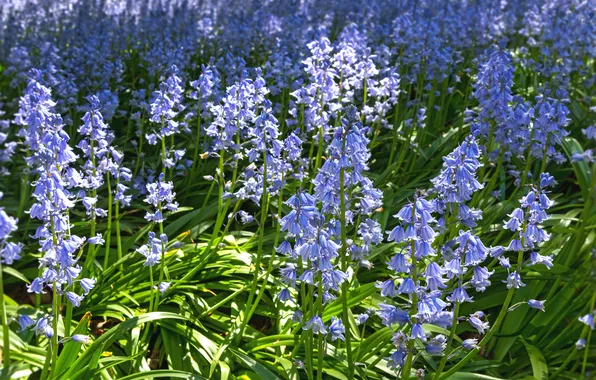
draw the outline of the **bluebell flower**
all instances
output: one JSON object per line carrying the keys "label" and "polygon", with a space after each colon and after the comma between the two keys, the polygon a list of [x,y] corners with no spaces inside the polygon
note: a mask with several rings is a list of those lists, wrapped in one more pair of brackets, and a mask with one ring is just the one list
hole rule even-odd
{"label": "bluebell flower", "polygon": [[157,286],[157,288],[161,294],[163,296],[171,286],[171,282],[160,282]]}
{"label": "bluebell flower", "polygon": [[422,341],[426,341],[426,334],[421,324],[415,323],[412,327],[411,339],[421,339]]}
{"label": "bluebell flower", "polygon": [[343,341],[345,341],[344,332],[345,334],[345,328],[343,324],[341,319],[333,317],[331,319],[331,323],[329,327],[329,333],[331,336],[332,341],[339,339]]}
{"label": "bluebell flower", "polygon": [[532,299],[528,301],[528,305],[529,307],[537,309],[541,311],[544,311],[544,305],[545,301],[543,300],[541,301]]}
{"label": "bluebell flower", "polygon": [[[40,261],[41,275],[28,286],[28,292],[43,293],[46,286],[62,294],[65,288],[71,286],[80,273],[80,268],[77,263],[77,254],[85,239],[72,235],[70,229],[69,211],[75,204],[69,189],[79,185],[80,174],[70,166],[77,158],[69,144],[69,136],[64,130],[63,120],[54,110],[55,103],[51,100],[51,91],[32,78],[21,100],[17,121],[23,127],[19,134],[25,138],[25,143],[29,150],[30,156],[27,160],[27,164],[39,177],[34,183],[33,197],[35,201],[29,212],[31,218],[38,219],[42,222],[33,236],[39,240],[41,256]],[[67,297],[75,306],[79,306],[83,297],[69,290]]]}
{"label": "bluebell flower", "polygon": [[293,301],[293,299],[290,292],[288,288],[283,288],[278,295],[278,299],[283,303],[287,302],[288,301]]}
{"label": "bluebell flower", "polygon": [[425,348],[427,352],[428,353],[432,355],[441,355],[445,349],[447,345],[447,339],[444,334],[439,334],[434,336],[426,343]]}
{"label": "bluebell flower", "polygon": [[39,318],[33,327],[33,330],[37,336],[42,335],[47,336],[45,337],[49,339],[54,336],[54,332],[52,328],[51,318],[49,317],[44,317],[46,316]]}
{"label": "bluebell flower", "polygon": [[596,125],[592,126],[590,126],[584,129],[582,129],[582,133],[589,139],[596,140]]}
{"label": "bluebell flower", "polygon": [[474,338],[470,338],[472,339],[467,339],[462,342],[462,347],[467,350],[470,350],[479,348],[477,344],[478,342],[478,340]]}
{"label": "bluebell flower", "polygon": [[96,236],[92,237],[87,240],[88,243],[94,245],[103,245],[105,242],[102,235],[100,234],[96,234]]}
{"label": "bluebell flower", "polygon": [[84,293],[84,295],[86,295],[94,288],[96,281],[95,279],[89,278],[84,278],[80,280],[80,285],[83,289]]}
{"label": "bluebell flower", "polygon": [[17,318],[20,328],[19,332],[23,332],[24,331],[30,327],[36,324],[36,323],[29,315],[23,314],[19,314],[18,319]]}
{"label": "bluebell flower", "polygon": [[476,312],[475,313],[470,315],[468,320],[470,324],[470,325],[479,331],[477,332],[482,335],[483,334],[489,329],[489,323],[481,320],[485,317],[483,312]]}
{"label": "bluebell flower", "polygon": [[303,330],[311,330],[313,334],[327,334],[327,330],[320,316],[315,315],[303,326]]}
{"label": "bluebell flower", "polygon": [[377,310],[377,314],[381,318],[384,325],[389,326],[396,324],[403,324],[410,321],[410,318],[407,312],[397,308],[392,305],[383,304],[379,304],[379,310]]}
{"label": "bluebell flower", "polygon": [[590,313],[587,314],[578,318],[578,320],[588,326],[593,330],[594,330],[595,326],[595,321],[594,314]]}
{"label": "bluebell flower", "polygon": [[[15,261],[20,259],[20,255],[23,245],[22,243],[15,243],[7,241],[10,237],[11,233],[17,230],[17,225],[18,219],[10,216],[4,211],[4,208],[0,207],[0,259],[3,265],[12,265]],[[2,199],[2,195],[0,192],[0,199]]]}
{"label": "bluebell flower", "polygon": [[508,289],[513,287],[514,288],[524,287],[525,285],[521,280],[519,273],[515,271],[509,274],[508,279],[503,281],[503,282],[507,284]]}
{"label": "bluebell flower", "polygon": [[374,286],[381,289],[381,295],[384,297],[394,297],[395,295],[395,285],[394,280],[390,279],[380,283],[378,283]]}
{"label": "bluebell flower", "polygon": [[401,350],[395,350],[389,358],[386,358],[387,362],[387,366],[390,368],[395,369],[399,367],[402,367],[405,361],[406,355],[407,355],[405,351]]}
{"label": "bluebell flower", "polygon": [[73,292],[66,292],[66,298],[74,305],[72,306],[78,307],[81,305],[80,304],[84,297],[77,294]]}
{"label": "bluebell flower", "polygon": [[443,158],[444,163],[440,174],[432,180],[433,186],[433,192],[437,193],[438,197],[436,204],[437,211],[442,214],[448,209],[451,213],[455,213],[463,225],[470,227],[475,227],[477,219],[480,219],[482,214],[468,208],[464,203],[470,200],[473,194],[484,187],[476,178],[477,171],[481,166],[479,160],[480,156],[480,150],[474,137],[470,134],[463,143],[447,156]]}
{"label": "bluebell flower", "polygon": [[70,338],[74,341],[78,343],[81,343],[86,344],[90,342],[90,337],[87,335],[79,334],[75,334]]}
{"label": "bluebell flower", "polygon": [[473,298],[469,296],[464,288],[456,288],[451,295],[447,297],[447,300],[451,302],[456,302],[460,303],[467,302],[473,302]]}
{"label": "bluebell flower", "polygon": [[368,313],[363,313],[356,315],[355,318],[356,323],[359,325],[366,323],[370,316]]}
{"label": "bluebell flower", "polygon": [[585,339],[584,338],[580,338],[575,344],[575,346],[578,351],[583,350],[586,346],[587,343]]}
{"label": "bluebell flower", "polygon": [[161,257],[163,253],[163,248],[167,242],[166,236],[156,237],[155,233],[151,231],[148,235],[148,243],[135,250],[146,258],[144,265],[150,267],[160,263]]}
{"label": "bluebell flower", "polygon": [[[400,294],[406,294],[410,295],[416,292],[417,290],[416,284],[414,282],[411,278],[406,278],[399,287],[398,292]],[[393,297],[393,294],[389,296]]]}

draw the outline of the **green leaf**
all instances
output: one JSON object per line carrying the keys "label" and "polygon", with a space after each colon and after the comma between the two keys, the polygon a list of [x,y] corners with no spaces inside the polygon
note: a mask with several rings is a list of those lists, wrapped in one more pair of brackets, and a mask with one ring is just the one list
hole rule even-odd
{"label": "green leaf", "polygon": [[[590,189],[589,190],[591,179],[590,168],[585,161],[572,162],[572,166],[575,174],[578,180],[584,200],[586,200]],[[569,159],[574,153],[582,154],[584,150],[576,139],[569,137],[565,137],[563,141],[562,145]]]}
{"label": "green leaf", "polygon": [[227,349],[236,357],[243,366],[255,372],[263,380],[271,380],[280,379],[278,377],[254,359],[248,356],[240,351],[233,348]]}
{"label": "green leaf", "polygon": [[504,379],[496,377],[485,375],[473,373],[463,372],[458,372],[454,374],[448,379],[453,380],[504,380]]}
{"label": "green leaf", "polygon": [[198,375],[187,372],[174,370],[154,370],[147,372],[142,372],[118,378],[121,380],[147,379],[159,378],[174,378],[183,379],[202,380],[207,378]]}
{"label": "green leaf", "polygon": [[153,312],[140,315],[132,318],[118,325],[113,327],[95,340],[71,366],[64,376],[67,378],[83,369],[91,370],[95,368],[100,355],[103,351],[104,347],[108,347],[124,333],[140,324],[163,319],[174,319],[185,320],[186,318],[178,314],[163,312]]}
{"label": "green leaf", "polygon": [[30,284],[30,282],[23,274],[11,267],[6,265],[3,265],[2,269],[4,273],[5,273],[14,277],[26,283],[26,284]]}
{"label": "green leaf", "polygon": [[[68,370],[71,363],[75,362],[80,350],[83,344],[70,340],[65,343],[63,348],[59,356],[56,366],[56,373],[60,374]],[[72,335],[79,334],[87,335],[87,326],[91,318],[91,314],[87,312],[79,322],[76,327],[72,333]]]}
{"label": "green leaf", "polygon": [[541,351],[536,347],[530,344],[524,339],[522,339],[528,353],[532,367],[533,375],[538,380],[548,379],[548,366],[546,361]]}

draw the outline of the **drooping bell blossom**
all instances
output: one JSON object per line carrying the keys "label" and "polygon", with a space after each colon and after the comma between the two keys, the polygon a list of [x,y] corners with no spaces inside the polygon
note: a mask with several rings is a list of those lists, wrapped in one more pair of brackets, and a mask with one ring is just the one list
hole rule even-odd
{"label": "drooping bell blossom", "polygon": [[356,227],[360,242],[354,242],[348,247],[348,252],[353,259],[359,261],[364,260],[368,255],[371,245],[376,245],[382,241],[382,232],[378,223],[371,218],[373,212],[382,205],[382,192],[375,188],[372,181],[364,174],[368,169],[368,161],[371,155],[368,145],[369,141],[365,133],[356,108],[348,105],[345,110],[345,116],[342,120],[342,124],[335,130],[333,139],[328,146],[327,159],[313,181],[315,192],[314,196],[322,203],[322,212],[338,219],[340,218],[340,173],[343,169],[344,177],[344,194],[346,223],[351,224],[360,215],[360,224]]}
{"label": "drooping bell blossom", "polygon": [[0,100],[0,176],[5,176],[10,174],[6,166],[11,161],[12,157],[16,150],[17,146],[17,141],[12,141],[8,142],[8,129],[10,125],[9,120],[2,120],[5,113],[2,108],[4,104]]}
{"label": "drooping bell blossom", "polygon": [[511,54],[504,50],[498,49],[491,53],[487,61],[480,64],[474,88],[473,96],[478,100],[481,110],[479,114],[481,121],[493,120],[498,125],[502,124],[507,118],[510,112],[509,105],[513,100],[512,88],[513,84],[514,71]]}
{"label": "drooping bell blossom", "polygon": [[476,137],[485,139],[485,143],[491,143],[490,138],[499,144],[499,148],[494,151],[488,152],[489,158],[494,159],[502,152],[504,160],[508,160],[513,156],[522,156],[526,150],[531,136],[530,132],[534,109],[520,98],[514,95],[512,91],[514,74],[514,68],[510,53],[504,50],[498,49],[491,52],[487,60],[480,63],[474,89],[473,96],[478,100],[479,109],[472,123],[471,130]]}
{"label": "drooping bell blossom", "polygon": [[140,247],[135,251],[145,257],[145,261],[144,265],[151,267],[159,264],[163,253],[163,250],[168,240],[166,235],[164,234],[158,237],[157,237],[155,233],[151,231],[148,235],[148,243]]}
{"label": "drooping bell blossom", "polygon": [[[387,263],[390,270],[395,271],[398,279],[401,283],[397,292],[405,295],[410,299],[410,303],[404,304],[406,318],[394,319],[385,315],[389,309],[385,305],[378,313],[382,318],[385,325],[389,327],[396,322],[402,324],[407,323],[413,326],[409,339],[418,339],[424,342],[430,342],[425,345],[426,351],[430,354],[441,354],[445,347],[441,336],[432,337],[426,333],[421,324],[426,323],[434,324],[445,328],[451,325],[452,313],[445,310],[448,303],[442,300],[442,293],[439,289],[446,288],[444,276],[446,271],[434,262],[429,262],[425,268],[416,272],[413,277],[412,266],[416,263],[427,262],[425,258],[437,255],[432,244],[438,234],[433,228],[436,224],[436,219],[432,216],[436,211],[433,203],[420,196],[416,196],[415,200],[402,208],[395,216],[398,220],[398,224],[393,230],[389,231],[388,241],[392,241],[400,247],[400,251]],[[410,351],[407,344],[396,345],[396,350],[392,357],[401,358],[400,362],[393,363],[392,366],[401,366],[403,361]],[[465,292],[460,292],[462,297],[466,297]],[[427,285],[422,285],[423,278]]]}
{"label": "drooping bell blossom", "polygon": [[[243,155],[247,157],[250,163],[240,176],[239,181],[240,187],[234,195],[240,199],[251,199],[254,203],[259,204],[266,186],[268,194],[274,196],[285,186],[287,178],[293,168],[291,161],[283,158],[284,145],[280,138],[278,121],[274,114],[269,100],[263,99],[256,111],[257,113],[251,123],[246,126],[245,133],[248,142],[242,145]],[[268,94],[264,80],[260,75],[260,70],[257,70],[254,85],[258,93]]]}
{"label": "drooping bell blossom", "polygon": [[469,207],[465,203],[471,200],[473,194],[485,186],[477,180],[477,172],[481,165],[479,160],[480,156],[480,151],[475,138],[469,134],[464,142],[448,155],[443,158],[443,166],[439,175],[431,180],[434,186],[432,191],[437,193],[438,197],[435,201],[438,213],[444,214],[447,210],[451,215],[455,214],[460,222],[465,226],[472,227],[476,226],[476,221],[482,217],[481,211]]}
{"label": "drooping bell blossom", "polygon": [[462,342],[462,347],[467,350],[470,350],[478,348],[478,344],[477,346],[478,340],[474,338],[470,338],[472,339],[467,339]]}
{"label": "drooping bell blossom", "polygon": [[[105,122],[103,116],[103,111],[105,107],[100,101],[98,95],[91,95],[87,97],[89,104],[86,108],[86,112],[82,118],[83,123],[79,128],[79,133],[84,137],[77,146],[83,152],[83,156],[86,160],[82,168],[82,178],[79,186],[88,193],[83,196],[82,202],[86,209],[87,214],[93,219],[97,217],[105,217],[108,213],[103,209],[97,208],[97,190],[105,181],[105,176],[108,175],[116,180],[115,200],[125,206],[129,205],[132,196],[126,193],[129,187],[124,184],[131,181],[131,170],[122,166],[124,155],[112,145],[114,135]],[[90,238],[89,243],[94,244]]]}
{"label": "drooping bell blossom", "polygon": [[[320,283],[322,287],[322,305],[324,306],[335,299],[343,282],[347,280],[347,275],[339,269],[336,264],[339,253],[340,246],[338,242],[339,234],[333,220],[328,221],[325,214],[321,213],[316,198],[304,191],[300,191],[285,202],[292,210],[280,220],[281,231],[287,231],[286,240],[276,248],[277,252],[286,256],[288,262],[280,270],[284,287],[278,296],[280,300],[288,300],[288,289],[300,289],[302,284],[313,289],[317,289]],[[332,340],[343,339],[342,323],[341,319],[337,319],[329,326],[325,326],[323,322],[315,316],[310,321],[306,322],[299,317],[298,321],[303,324],[303,329],[311,330],[315,333],[331,334]],[[301,272],[296,268],[302,268]],[[293,247],[290,239],[294,242]]]}
{"label": "drooping bell blossom", "polygon": [[[12,232],[16,231],[18,219],[8,215],[5,211],[3,207],[0,207],[0,259],[3,265],[12,265],[15,261],[20,259],[20,255],[23,245],[22,243],[15,243],[8,241]],[[0,191],[0,202],[3,194]]]}
{"label": "drooping bell blossom", "polygon": [[[548,198],[549,191],[547,189],[555,185],[554,177],[547,173],[541,173],[538,187],[533,186],[527,194],[520,199],[520,207],[516,208],[509,216],[509,219],[505,223],[503,227],[515,233],[506,250],[520,253],[529,251],[529,260],[523,262],[524,266],[543,265],[550,269],[553,265],[552,260],[552,256],[543,256],[538,251],[541,244],[549,240],[551,235],[546,232],[542,226],[542,223],[549,218],[547,210],[555,203]],[[507,279],[503,281],[508,288],[517,288],[525,286],[521,278],[520,270],[516,270],[511,273],[509,263],[501,261],[501,264],[508,270],[509,274]],[[518,268],[522,268],[521,263]]]}
{"label": "drooping bell blossom", "polygon": [[93,220],[97,217],[104,217],[108,214],[105,210],[97,208],[97,196],[95,193],[103,184],[105,179],[105,175],[110,166],[114,165],[110,156],[111,142],[113,139],[113,134],[104,121],[101,111],[101,105],[97,96],[91,95],[87,97],[89,104],[88,109],[81,120],[83,121],[78,130],[83,137],[77,146],[82,151],[85,161],[81,171],[82,176],[80,186],[89,194],[84,197],[83,202],[87,213]]}
{"label": "drooping bell blossom", "polygon": [[595,320],[596,310],[595,310],[591,313],[589,313],[579,317],[578,320],[593,330],[595,329]]}
{"label": "drooping bell blossom", "polygon": [[341,105],[338,100],[340,93],[340,88],[336,81],[338,77],[337,71],[333,66],[331,55],[333,48],[330,41],[325,37],[318,39],[307,44],[310,54],[303,62],[308,80],[306,85],[292,92],[292,95],[295,100],[292,104],[290,112],[294,120],[287,121],[293,125],[297,123],[300,117],[299,112],[303,115],[303,124],[308,132],[319,133],[319,129],[324,136],[331,127],[330,121],[341,107]]}
{"label": "drooping bell blossom", "polygon": [[[31,153],[33,159],[27,163],[39,165],[33,171],[39,175],[34,184],[33,198],[35,202],[29,211],[31,218],[40,220],[43,224],[38,227],[33,237],[39,240],[42,256],[39,261],[43,273],[28,286],[28,292],[45,293],[45,287],[54,288],[60,295],[72,288],[81,271],[76,256],[85,239],[71,234],[70,227],[69,211],[75,204],[69,189],[80,184],[75,180],[80,177],[77,171],[69,166],[78,158],[68,144],[69,136],[63,129],[63,124],[60,115],[54,113],[51,100],[51,91],[31,80],[22,103],[26,103],[29,91],[39,94],[50,95],[46,98],[43,117],[23,118],[25,122],[31,121],[36,127],[25,125],[23,130],[31,133],[23,134],[30,142],[30,147],[37,146]],[[83,297],[71,291],[67,291],[72,297],[67,297],[76,307]]]}
{"label": "drooping bell blossom", "polygon": [[153,206],[156,210],[153,212],[148,211],[145,217],[146,220],[157,223],[161,223],[166,219],[163,214],[166,210],[175,211],[178,209],[178,204],[175,200],[175,192],[173,192],[173,183],[168,181],[164,181],[164,174],[162,173],[155,182],[146,185],[147,195],[144,201]]}
{"label": "drooping bell blossom", "polygon": [[487,331],[488,331],[490,327],[489,323],[485,320],[486,315],[481,311],[477,311],[474,313],[469,315],[468,321],[472,327],[476,328],[479,334],[483,335]]}
{"label": "drooping bell blossom", "polygon": [[584,338],[580,338],[575,344],[576,349],[579,351],[584,349],[587,343],[585,339]]}
{"label": "drooping bell blossom", "polygon": [[221,76],[213,61],[206,65],[201,65],[201,73],[198,79],[190,82],[190,87],[193,89],[187,97],[197,102],[197,109],[194,107],[188,107],[192,110],[190,113],[191,117],[207,117],[206,113],[208,113],[211,106],[215,103],[219,102],[219,94],[221,83]]}
{"label": "drooping bell blossom", "polygon": [[[163,81],[159,85],[159,89],[153,92],[150,104],[150,116],[149,120],[157,125],[151,131],[144,136],[150,145],[156,145],[159,140],[164,140],[166,137],[178,134],[181,128],[186,128],[185,124],[174,120],[179,113],[185,109],[182,103],[183,93],[182,81],[177,75],[178,69],[175,65],[170,68],[171,74]],[[171,168],[175,167],[177,162],[184,156],[185,150],[178,150],[166,143],[167,148],[162,153],[162,163],[164,168]]]}
{"label": "drooping bell blossom", "polygon": [[561,100],[541,96],[536,97],[537,103],[535,106],[535,119],[533,123],[531,147],[530,151],[533,157],[540,159],[552,159],[559,163],[565,161],[564,156],[556,150],[556,147],[562,144],[562,140],[570,133],[565,129],[569,122],[568,116],[570,112],[566,105],[569,101],[565,99]]}
{"label": "drooping bell blossom", "polygon": [[[51,90],[34,79],[30,79],[24,92],[19,101],[19,109],[15,116],[14,123],[22,127],[16,135],[22,138],[25,145],[29,153],[26,159],[30,170],[35,170],[38,165],[39,156],[34,153],[40,150],[42,133],[44,126],[48,124],[62,123],[61,117],[54,112],[54,108],[56,104],[52,99]],[[32,76],[35,76],[35,70],[32,70]]]}
{"label": "drooping bell blossom", "polygon": [[396,105],[401,92],[400,87],[400,75],[392,68],[385,74],[384,78],[380,80],[376,86],[369,87],[369,96],[375,100],[372,106],[364,106],[363,111],[366,124],[378,124],[384,127],[392,128],[392,123],[387,121],[386,117],[389,113]]}
{"label": "drooping bell blossom", "polygon": [[539,300],[532,299],[528,301],[528,306],[532,308],[537,309],[541,311],[545,311],[545,309],[544,305],[545,301],[543,300],[541,301]]}
{"label": "drooping bell blossom", "polygon": [[584,129],[582,129],[582,133],[589,139],[596,140],[596,125],[592,126],[590,126]]}
{"label": "drooping bell blossom", "polygon": [[253,81],[249,76],[247,71],[243,71],[241,79],[226,89],[226,94],[219,104],[214,104],[210,107],[210,111],[213,116],[213,120],[209,126],[205,130],[206,134],[213,139],[212,145],[210,151],[217,153],[222,150],[227,151],[237,152],[240,148],[237,141],[240,131],[244,131],[248,126],[257,116],[257,111],[264,100],[268,90],[261,81]]}

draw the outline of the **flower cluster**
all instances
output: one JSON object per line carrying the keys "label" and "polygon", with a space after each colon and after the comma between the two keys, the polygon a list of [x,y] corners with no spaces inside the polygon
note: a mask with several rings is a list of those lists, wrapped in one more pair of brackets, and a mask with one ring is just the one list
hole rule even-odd
{"label": "flower cluster", "polygon": [[[73,292],[75,282],[79,276],[81,269],[77,264],[75,254],[81,247],[85,239],[72,234],[69,210],[74,207],[73,196],[68,189],[80,184],[75,180],[80,177],[74,168],[69,167],[77,157],[68,143],[69,136],[63,129],[63,124],[60,115],[54,113],[51,98],[51,91],[32,79],[29,84],[21,101],[22,106],[20,113],[27,129],[25,135],[28,146],[37,148],[31,152],[33,158],[27,162],[37,165],[33,169],[38,174],[33,195],[35,202],[29,211],[31,218],[40,220],[43,224],[37,228],[34,237],[40,241],[40,250],[43,254],[40,260],[41,276],[33,280],[28,287],[29,292],[44,293],[44,288],[48,287],[58,294],[65,293],[68,300],[75,306],[79,306],[83,296]],[[79,283],[83,289],[84,296],[93,288],[94,280],[81,279]],[[42,100],[34,109],[27,109],[28,101],[32,99]],[[35,112],[41,110],[45,112]]]}
{"label": "flower cluster", "polygon": [[[417,197],[414,201],[403,207],[395,216],[399,221],[399,225],[389,232],[387,240],[392,241],[400,246],[400,252],[394,255],[388,264],[388,268],[395,273],[397,278],[403,277],[401,283],[396,288],[396,278],[391,278],[377,285],[381,288],[381,296],[393,298],[398,294],[404,294],[409,300],[409,304],[405,305],[410,311],[404,311],[389,304],[380,304],[377,312],[386,326],[410,324],[411,332],[408,337],[402,333],[397,333],[394,339],[395,350],[389,359],[389,364],[392,368],[403,367],[406,357],[413,354],[414,340],[418,339],[425,343],[426,351],[433,354],[440,354],[445,348],[445,337],[440,334],[430,339],[421,324],[427,323],[434,324],[445,328],[452,325],[452,313],[446,311],[447,303],[442,300],[442,293],[440,289],[445,287],[443,276],[445,272],[440,266],[429,260],[437,251],[431,246],[438,234],[433,228],[436,224],[436,219],[431,215],[436,212],[434,205],[423,197]],[[426,285],[421,284],[424,278]]]}
{"label": "flower cluster", "polygon": [[434,186],[433,191],[437,193],[438,197],[435,201],[437,211],[441,214],[449,213],[456,216],[459,221],[466,226],[470,227],[474,227],[478,219],[482,217],[481,211],[468,207],[465,203],[471,200],[473,194],[484,187],[476,178],[476,172],[482,164],[479,162],[480,152],[475,138],[471,135],[451,153],[443,158],[443,167],[439,175],[432,180]]}
{"label": "flower cluster", "polygon": [[[12,232],[17,231],[17,219],[9,215],[5,212],[4,208],[0,207],[0,260],[3,265],[11,265],[20,258],[21,251],[23,247],[23,243],[15,243],[8,241]],[[0,201],[2,198],[2,193],[0,193]]]}
{"label": "flower cluster", "polygon": [[[541,264],[550,269],[553,265],[552,260],[552,256],[545,256],[541,255],[537,252],[541,243],[550,240],[551,235],[544,230],[542,224],[548,217],[547,210],[554,204],[548,197],[548,193],[547,189],[555,184],[554,177],[547,173],[541,173],[539,186],[530,190],[525,196],[520,199],[520,206],[512,211],[504,225],[505,228],[515,233],[506,250],[519,253],[521,258],[523,253],[529,250],[530,256],[526,264],[527,266]],[[510,272],[506,281],[507,288],[517,288],[525,286],[521,278],[519,271],[522,263],[518,263],[518,268],[512,272]],[[501,261],[501,265],[509,271],[510,267],[509,261],[506,257],[501,257],[503,250],[491,253],[494,257],[498,257]]]}
{"label": "flower cluster", "polygon": [[3,108],[3,104],[0,100],[0,176],[6,176],[10,174],[5,166],[11,159],[15,152],[17,147],[17,143],[15,141],[7,142],[8,134],[8,129],[10,125],[9,120],[1,120],[5,113],[2,108]]}
{"label": "flower cluster", "polygon": [[[288,240],[281,243],[277,248],[277,252],[287,256],[288,260],[295,261],[287,264],[281,271],[282,276],[281,281],[285,286],[278,296],[281,302],[292,301],[290,289],[297,289],[302,285],[314,289],[318,289],[317,301],[323,306],[337,297],[331,292],[339,292],[341,284],[347,280],[347,274],[343,272],[334,264],[339,254],[340,245],[336,242],[339,237],[332,221],[328,221],[323,213],[318,210],[316,198],[305,192],[300,192],[289,198],[286,203],[293,210],[280,220],[281,230],[288,233],[287,237],[295,240],[294,248]],[[303,315],[307,310],[296,310],[295,319],[300,323],[304,315],[310,318],[303,328],[312,330],[314,334],[320,333],[327,334],[327,330],[321,318],[320,310],[308,310],[309,314]]]}
{"label": "flower cluster", "polygon": [[160,139],[162,142],[162,163],[164,168],[171,168],[175,167],[176,163],[181,160],[185,153],[185,149],[175,150],[173,145],[166,149],[165,138],[180,133],[180,128],[186,126],[174,120],[179,113],[185,109],[182,103],[183,93],[182,80],[176,75],[178,70],[176,66],[172,66],[170,70],[171,74],[159,85],[159,89],[153,92],[150,104],[150,120],[154,123],[158,124],[159,128],[145,135],[149,145],[156,145]]}

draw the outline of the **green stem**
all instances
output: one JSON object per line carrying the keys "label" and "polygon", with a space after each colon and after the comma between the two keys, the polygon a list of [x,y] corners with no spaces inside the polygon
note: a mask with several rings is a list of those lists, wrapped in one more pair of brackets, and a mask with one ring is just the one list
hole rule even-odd
{"label": "green stem", "polygon": [[[508,292],[500,312],[495,322],[490,330],[478,344],[476,348],[472,349],[465,357],[448,371],[444,373],[441,379],[447,379],[455,373],[466,364],[489,342],[493,335],[497,332],[507,313],[516,288],[511,287]],[[523,258],[523,251],[520,251],[518,255],[517,272],[521,269]]]}
{"label": "green stem", "polygon": [[[341,235],[341,245],[340,254],[342,271],[346,274],[349,265],[348,258],[346,255],[347,243],[346,207],[345,200],[345,170],[342,166],[340,170],[340,175],[339,179],[340,185],[340,213]],[[351,345],[351,333],[350,329],[348,301],[349,297],[349,282],[347,280],[342,283],[342,305],[344,324],[346,330],[345,334],[347,359],[348,364],[348,378],[353,378],[352,354]],[[345,138],[343,143],[345,146]]]}
{"label": "green stem", "polygon": [[[319,128],[318,138],[317,149],[317,155],[315,160],[315,164],[313,173],[317,173],[318,170],[320,166],[320,162],[322,157],[323,147],[324,136],[323,135],[323,128],[321,125]],[[310,190],[312,191],[313,184],[311,181]]]}
{"label": "green stem", "polygon": [[388,169],[392,164],[393,160],[397,146],[398,136],[398,105],[397,103],[394,107],[393,122],[393,136],[390,154],[387,166]]}
{"label": "green stem", "polygon": [[141,155],[143,147],[144,135],[143,127],[144,123],[144,114],[141,115],[140,128],[139,143],[137,153],[137,157],[135,165],[134,174],[133,172],[133,177],[134,179],[137,175],[141,165]]}
{"label": "green stem", "polygon": [[[1,308],[0,312],[2,324],[3,338],[3,365],[5,369],[5,375],[10,364],[10,330],[7,317],[5,301],[4,295],[3,276],[3,272],[2,263],[0,259],[0,308]],[[0,251],[4,248],[0,247]]]}
{"label": "green stem", "polygon": [[[404,380],[409,378],[411,369],[413,364],[413,355],[414,349],[415,339],[409,339],[407,344],[408,346],[408,353],[404,367],[402,368],[401,379]],[[417,261],[415,253],[415,241],[412,241],[410,250],[411,256],[411,276],[415,284],[417,284]],[[412,304],[410,312],[410,316],[412,320],[412,324],[417,323],[417,319],[415,316],[417,313],[417,294],[415,291],[412,295]],[[416,212],[416,208],[415,203],[412,208],[412,220],[416,220],[415,214]]]}
{"label": "green stem", "polygon": [[60,297],[57,292],[57,285],[54,281],[53,288],[53,316],[52,323],[53,335],[51,339],[51,343],[50,347],[51,353],[51,365],[50,376],[54,376],[56,372],[56,368],[58,355],[58,347],[59,349],[58,340],[58,322],[60,314]]}
{"label": "green stem", "polygon": [[[88,248],[88,252],[83,265],[83,276],[84,276],[90,273],[93,263],[95,254],[97,250],[95,246],[89,243]],[[94,208],[91,212],[90,229],[90,237],[94,237],[96,233],[96,218]],[[97,194],[95,189],[91,192],[91,197],[95,198]]]}
{"label": "green stem", "polygon": [[[160,271],[159,276],[159,280],[158,285],[163,281],[165,274],[165,244],[161,238],[164,232],[163,221],[160,221],[159,224],[160,235],[161,245]],[[160,291],[155,292],[156,296],[155,305],[156,311],[159,305]],[[161,202],[158,205],[158,209],[161,214],[163,212]]]}
{"label": "green stem", "polygon": [[21,182],[22,187],[21,190],[19,205],[17,217],[20,218],[23,216],[25,208],[26,200],[28,199],[29,185],[30,187],[29,178],[29,174],[25,174],[25,175]]}
{"label": "green stem", "polygon": [[[317,341],[318,339],[317,360],[317,364],[318,368],[317,373],[317,380],[321,380],[323,375],[323,355],[324,357],[323,348],[323,341],[324,335],[318,332]],[[323,296],[323,283],[322,274],[323,273],[319,272],[318,287],[318,293],[316,309],[314,313],[316,315],[320,315],[322,318],[323,310],[323,306],[322,302]]]}
{"label": "green stem", "polygon": [[65,337],[69,337],[71,334],[70,335],[72,321],[73,307],[72,303],[68,302],[66,304],[66,313],[64,321],[64,328],[65,334],[64,332]]}
{"label": "green stem", "polygon": [[247,325],[250,316],[250,312],[258,283],[258,276],[262,259],[263,241],[266,220],[267,216],[269,199],[267,184],[267,153],[263,152],[263,182],[264,180],[261,204],[262,208],[261,213],[259,229],[259,238],[256,259],[253,271],[254,272],[249,295],[247,300],[245,312],[243,316],[239,331],[237,336],[241,338]]}
{"label": "green stem", "polygon": [[150,292],[149,303],[150,301],[149,308],[149,312],[153,312],[154,306],[154,295],[155,291],[154,286],[153,267],[151,266],[149,267],[150,283]]}
{"label": "green stem", "polygon": [[445,349],[446,354],[443,357],[433,379],[437,380],[440,379],[441,374],[443,370],[450,355],[449,351],[454,339],[457,327],[457,325],[460,303],[456,302],[455,308],[453,316],[451,329],[446,348]]}
{"label": "green stem", "polygon": [[[586,346],[584,349],[584,353],[581,371],[581,376],[580,374],[581,379],[586,379],[585,372],[586,374],[586,369],[588,361],[590,348],[590,342],[593,330],[589,327],[588,332],[586,339]],[[591,300],[590,311],[591,313],[594,309],[596,301],[596,290],[593,294]]]}
{"label": "green stem", "polygon": [[108,192],[108,205],[107,226],[105,242],[106,246],[104,260],[104,266],[103,264],[104,271],[108,267],[109,261],[110,249],[112,226],[111,228],[112,218],[112,193],[111,186],[110,173],[107,173],[106,179]]}
{"label": "green stem", "polygon": [[201,129],[201,103],[200,99],[197,103],[197,135],[195,144],[195,150],[193,156],[193,161],[191,170],[191,174],[189,176],[190,181],[191,180],[197,177],[195,171],[197,168],[199,159],[199,155],[201,135],[202,130]]}
{"label": "green stem", "polygon": [[[119,262],[121,261],[123,256],[122,249],[121,235],[120,226],[119,203],[119,201],[116,201],[115,206],[115,223],[117,242],[117,258]],[[124,273],[124,270],[123,263],[120,263],[119,268],[120,272]]]}
{"label": "green stem", "polygon": [[[217,181],[219,186],[218,208],[218,212],[212,235],[207,245],[201,264],[196,266],[183,276],[180,280],[173,284],[167,291],[170,292],[181,285],[199,271],[207,261],[215,250],[216,246],[221,242],[230,224],[228,223],[225,228],[222,238],[215,244],[222,226],[230,202],[229,199],[224,208],[223,200],[224,178],[223,174],[224,164],[224,155],[225,151],[220,149],[218,169],[219,172]],[[239,207],[240,201],[235,206],[235,212],[237,207]]]}
{"label": "green stem", "polygon": [[[262,282],[256,298],[246,317],[246,320],[250,320],[251,316],[254,314],[259,303],[266,290],[270,274],[272,273],[276,250],[275,250],[278,244],[280,235],[280,224],[274,222],[276,230],[274,241],[266,272]],[[278,197],[278,209],[277,216],[281,215],[282,210],[283,194],[283,188]]]}

